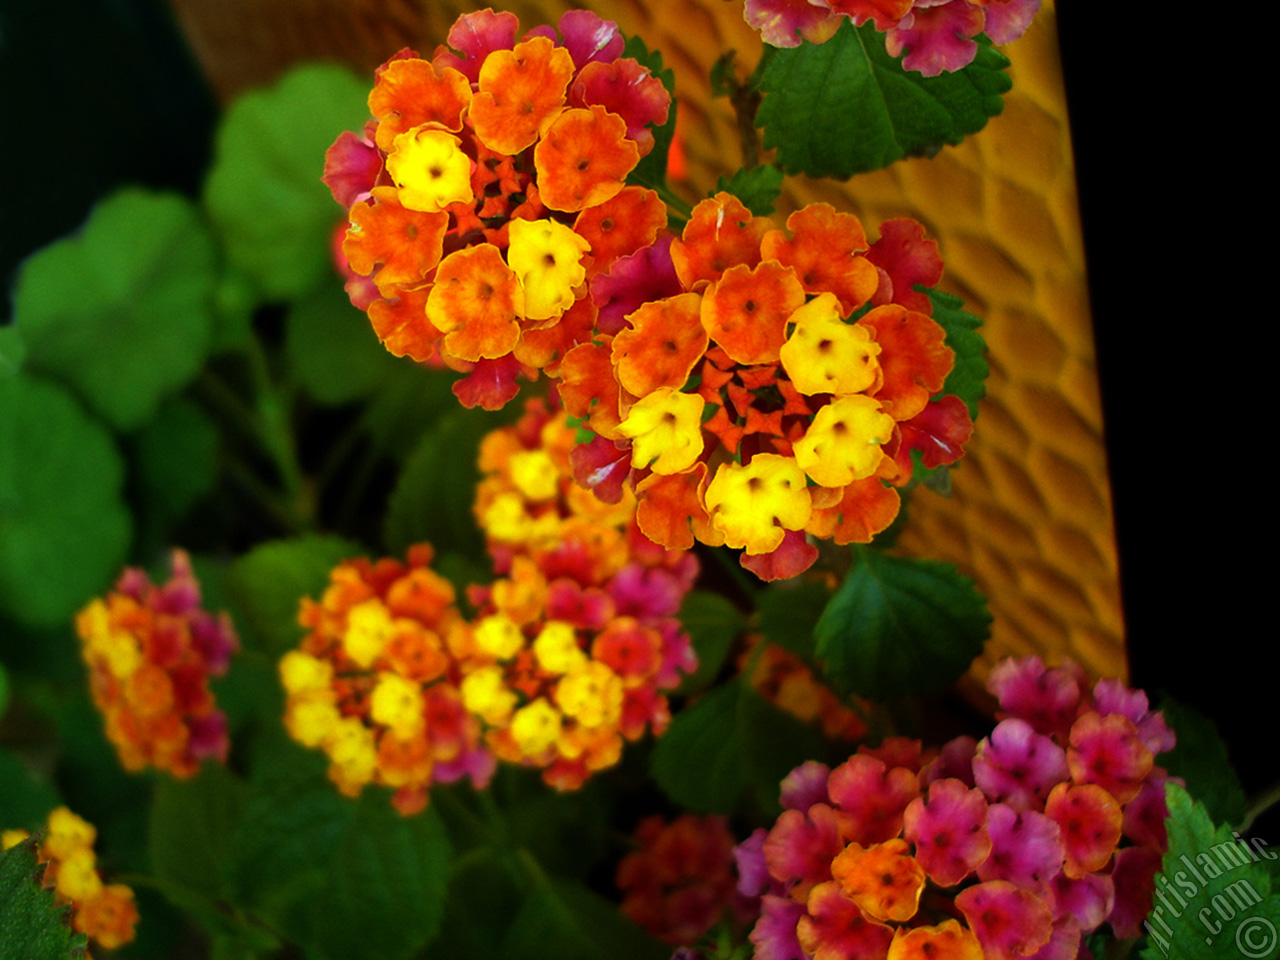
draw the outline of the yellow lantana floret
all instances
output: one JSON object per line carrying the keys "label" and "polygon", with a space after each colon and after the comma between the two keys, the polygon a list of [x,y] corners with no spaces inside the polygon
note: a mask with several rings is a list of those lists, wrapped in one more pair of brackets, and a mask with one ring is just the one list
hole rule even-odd
{"label": "yellow lantana floret", "polygon": [[55,883],[57,891],[69,900],[81,901],[91,899],[100,893],[103,886],[101,878],[96,869],[96,856],[89,847],[82,847],[72,851],[68,856],[60,861]]}
{"label": "yellow lantana floret", "polygon": [[561,714],[544,698],[540,697],[516,711],[510,726],[510,732],[520,750],[528,757],[536,757],[543,753],[559,738],[561,731]]}
{"label": "yellow lantana floret", "polygon": [[624,695],[623,680],[605,664],[598,661],[589,661],[566,675],[556,687],[554,696],[557,704],[566,716],[572,717],[585,726],[616,725],[621,715]]}
{"label": "yellow lantana floret", "polygon": [[535,450],[523,450],[512,454],[508,462],[510,479],[524,497],[531,501],[539,502],[548,500],[557,495],[559,487],[558,482],[560,473],[547,450]]}
{"label": "yellow lantana floret", "polygon": [[496,666],[487,666],[474,670],[463,679],[461,686],[461,695],[465,708],[490,725],[500,726],[508,720],[517,703],[517,695],[506,685],[502,669]]}
{"label": "yellow lantana floret", "polygon": [[343,636],[343,645],[347,654],[362,668],[368,668],[382,652],[392,634],[393,626],[390,613],[380,599],[370,598],[352,607],[348,614],[347,629]]}
{"label": "yellow lantana floret", "polygon": [[502,614],[495,614],[483,618],[476,626],[474,635],[477,648],[499,660],[507,660],[514,656],[523,646],[525,639],[520,629],[512,619]]}
{"label": "yellow lantana floret", "polygon": [[588,658],[579,645],[576,631],[572,624],[562,621],[548,621],[534,642],[533,648],[535,656],[542,669],[553,674],[561,674],[566,673],[587,663]]}
{"label": "yellow lantana floret", "polygon": [[509,222],[507,263],[519,279],[524,295],[524,314],[528,320],[550,320],[560,317],[575,301],[574,289],[585,281],[585,266],[581,259],[590,249],[589,242],[567,226],[556,221],[543,219],[535,220],[516,219]]}
{"label": "yellow lantana floret", "polygon": [[279,668],[282,684],[287,692],[292,695],[329,689],[332,683],[333,668],[331,663],[300,651],[295,650],[287,653],[280,661]]}
{"label": "yellow lantana floret", "polygon": [[793,447],[796,463],[818,484],[828,487],[841,487],[874,474],[885,456],[882,447],[892,436],[895,423],[892,417],[882,412],[878,401],[863,394],[837,398],[819,410],[804,435]]}
{"label": "yellow lantana floret", "polygon": [[860,325],[843,323],[837,298],[832,293],[824,293],[790,314],[789,322],[796,326],[780,350],[780,361],[796,389],[808,396],[826,393],[841,395],[858,393],[874,386],[880,377],[878,357],[882,347],[872,339],[869,331]]}
{"label": "yellow lantana floret", "polygon": [[64,806],[55,809],[49,815],[47,823],[47,833],[44,840],[44,849],[52,857],[63,860],[70,856],[74,850],[82,848],[91,848],[96,838],[96,828]]}
{"label": "yellow lantana floret", "polygon": [[808,522],[813,509],[804,474],[793,459],[775,454],[758,454],[747,464],[728,463],[721,465],[706,491],[705,502],[711,516],[712,525],[724,535],[726,544],[735,548],[744,548],[749,555],[767,553],[780,546],[786,530],[801,530]]}
{"label": "yellow lantana floret", "polygon": [[332,690],[307,692],[298,698],[290,698],[285,717],[285,724],[290,736],[305,746],[314,748],[320,746],[333,735],[342,718],[336,704],[336,695]]}
{"label": "yellow lantana floret", "polygon": [[462,151],[460,140],[451,134],[422,124],[396,136],[386,162],[387,171],[399,188],[398,200],[405,208],[419,212],[438,213],[451,203],[473,201],[474,195],[471,184],[472,160]]}
{"label": "yellow lantana floret", "polygon": [[638,468],[650,467],[655,474],[670,475],[681,473],[694,465],[704,448],[701,427],[704,400],[697,394],[684,393],[664,385],[637,401],[617,429],[620,434],[632,440],[632,466]]}
{"label": "yellow lantana floret", "polygon": [[385,672],[380,674],[370,700],[370,715],[373,720],[390,728],[398,739],[407,740],[419,734],[425,728],[424,706],[422,694],[419,685],[395,673]]}
{"label": "yellow lantana floret", "polygon": [[361,788],[373,778],[377,762],[377,752],[373,733],[357,718],[345,717],[335,726],[324,746],[332,762],[330,777],[344,794],[351,796],[358,794]]}

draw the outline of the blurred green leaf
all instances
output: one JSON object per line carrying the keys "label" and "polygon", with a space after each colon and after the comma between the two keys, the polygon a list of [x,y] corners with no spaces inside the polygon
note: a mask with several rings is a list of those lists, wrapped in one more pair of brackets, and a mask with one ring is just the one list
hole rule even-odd
{"label": "blurred green leaf", "polygon": [[44,626],[66,623],[76,610],[110,582],[124,561],[131,534],[130,517],[121,498],[124,475],[123,462],[108,432],[83,411],[75,399],[60,387],[23,373],[0,379],[0,536],[0,610],[29,625]]}
{"label": "blurred green leaf", "polygon": [[970,581],[949,564],[886,555],[875,549],[854,545],[855,565],[823,612],[815,630],[817,658],[822,661],[824,676],[836,690],[881,700],[893,700],[935,692],[954,682],[980,653],[990,631],[991,618],[984,598]]}
{"label": "blurred green leaf", "polygon": [[156,781],[149,817],[149,848],[152,870],[159,879],[215,899],[222,896],[224,879],[233,857],[232,843],[236,824],[243,804],[244,785],[223,764],[209,763],[202,767],[197,777],[187,780],[164,777]]}
{"label": "blurred green leaf", "polygon": [[93,410],[121,430],[132,430],[152,418],[162,398],[190,381],[204,362],[211,344],[215,252],[199,210],[181,196],[126,188],[98,204],[81,233],[44,248],[26,261],[16,280],[13,315],[26,347],[25,368],[50,374],[71,385]]}
{"label": "blurred green leaf", "polygon": [[69,960],[82,957],[86,941],[84,934],[72,932],[68,907],[56,907],[53,890],[41,887],[43,867],[38,865],[35,840],[29,839],[0,853],[0,956],[14,960]]}
{"label": "blurred green leaf", "polygon": [[1171,775],[1185,779],[1188,791],[1203,803],[1209,814],[1215,821],[1237,826],[1244,821],[1247,803],[1246,795],[1229,758],[1227,747],[1212,720],[1190,706],[1164,696],[1159,704],[1165,720],[1175,734],[1177,742],[1173,750],[1160,755],[1159,762]]}
{"label": "blurred green leaf", "polygon": [[671,800],[696,811],[706,813],[729,813],[735,809],[745,790],[752,789],[756,801],[767,810],[776,809],[779,783],[798,764],[821,754],[824,746],[815,730],[769,703],[738,677],[680,711],[653,751],[650,774]]}
{"label": "blurred green leaf", "polygon": [[667,121],[660,126],[653,125],[654,143],[652,150],[640,160],[627,179],[630,183],[655,188],[666,183],[668,156],[674,136],[677,112],[674,71],[664,67],[662,53],[657,50],[650,51],[642,39],[637,36],[628,37],[622,56],[633,59],[649,68],[650,72],[661,81],[672,98]]}
{"label": "blurred green leaf", "polygon": [[365,314],[352,306],[343,289],[336,281],[330,284],[324,284],[305,299],[291,306],[288,314],[286,332],[286,352],[298,380],[318,402],[337,405],[359,399],[375,391],[400,367],[411,363],[392,356],[380,343]]}
{"label": "blurred green leaf", "polygon": [[267,300],[300,299],[334,269],[330,264],[330,235],[346,215],[321,181],[325,151],[344,130],[361,128],[368,116],[367,97],[371,83],[336,65],[310,64],[295,68],[273,87],[248,93],[231,105],[217,135],[215,161],[205,186],[205,204],[232,263],[256,281]]}
{"label": "blurred green leaf", "polygon": [[521,908],[507,934],[505,947],[498,956],[535,960],[598,960],[607,956],[611,960],[661,960],[670,956],[671,948],[651,938],[622,914],[616,905],[579,883],[558,878],[546,878],[544,882],[535,886]]}
{"label": "blurred green leaf", "polygon": [[3,663],[0,663],[0,720],[1,722],[8,707],[10,696],[10,683],[8,678],[8,674],[4,667]]}
{"label": "blurred green leaf", "polygon": [[774,643],[807,660],[813,660],[815,646],[814,633],[820,614],[831,598],[831,591],[817,581],[801,578],[788,581],[778,581],[771,584],[757,596],[756,627],[768,641]]}
{"label": "blurred green leaf", "polygon": [[686,678],[680,689],[683,694],[698,692],[711,684],[719,673],[734,642],[746,629],[746,618],[734,605],[720,595],[705,591],[695,590],[687,594],[680,609],[678,619],[691,638],[698,660],[697,670]]}
{"label": "blurred green leaf", "polygon": [[276,658],[298,645],[303,632],[297,621],[300,600],[304,597],[318,598],[328,584],[330,571],[342,560],[361,555],[364,551],[358,544],[338,537],[311,535],[289,540],[273,541],[259,545],[236,562],[228,575],[227,590],[240,614],[236,620],[244,640],[249,633],[256,642],[255,647]]}
{"label": "blurred green leaf", "polygon": [[0,830],[21,828],[31,831],[42,825],[45,821],[49,812],[61,803],[58,793],[50,784],[37,778],[26,765],[15,754],[0,748]]}
{"label": "blurred green leaf", "polygon": [[731,178],[719,177],[714,193],[726,191],[738,198],[756,216],[770,216],[773,212],[775,203],[781,193],[783,173],[780,168],[772,164],[764,164],[753,168],[739,170]]}
{"label": "blurred green leaf", "polygon": [[846,179],[854,174],[879,169],[907,156],[932,156],[945,144],[959,144],[965,135],[975,133],[1003,109],[1002,95],[1012,86],[1004,71],[1010,61],[982,39],[975,60],[962,70],[929,78],[903,69],[900,61],[886,53],[883,36],[869,23],[857,29],[846,21],[832,38],[821,44],[802,43],[794,48],[777,50],[758,84],[764,95],[756,121],[764,130],[764,149],[777,148],[776,160],[787,173]]}
{"label": "blurred green leaf", "polygon": [[471,510],[480,476],[477,464],[481,439],[496,425],[486,411],[457,409],[443,416],[423,435],[404,466],[389,502],[385,519],[384,540],[389,550],[399,554],[412,544],[425,540],[438,548],[474,557],[483,554],[484,541]]}
{"label": "blurred green leaf", "polygon": [[196,404],[183,397],[161,407],[160,413],[135,436],[138,472],[148,506],[159,506],[168,517],[180,517],[194,502],[214,488],[217,477],[218,430],[216,426]]}
{"label": "blurred green leaf", "polygon": [[15,374],[22,367],[26,354],[26,346],[18,329],[12,325],[0,326],[0,376]]}
{"label": "blurred green leaf", "polygon": [[941,395],[954,394],[966,403],[971,419],[978,416],[978,403],[985,395],[985,381],[989,371],[986,342],[979,330],[982,320],[964,310],[962,298],[944,292],[921,287],[933,304],[932,318],[946,331],[946,343],[955,353],[955,363],[944,384]]}

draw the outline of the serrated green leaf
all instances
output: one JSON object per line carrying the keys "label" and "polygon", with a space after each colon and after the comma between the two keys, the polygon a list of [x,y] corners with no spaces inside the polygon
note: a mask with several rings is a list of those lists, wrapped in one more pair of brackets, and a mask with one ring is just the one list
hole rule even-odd
{"label": "serrated green leaf", "polygon": [[985,600],[972,583],[949,564],[890,556],[870,548],[855,546],[855,564],[823,612],[815,630],[817,658],[822,661],[824,676],[836,690],[879,700],[892,700],[935,692],[954,682],[980,653],[989,634],[991,619]]}
{"label": "serrated green leaf", "polygon": [[265,917],[273,929],[328,960],[401,960],[422,950],[440,927],[451,847],[439,818],[433,809],[408,818],[396,813],[385,790],[367,789],[356,801],[342,796],[323,774],[324,763],[319,754],[305,757],[296,745],[281,743],[260,757],[233,846],[236,859],[230,875],[238,899]]}
{"label": "serrated green leaf", "polygon": [[1227,748],[1212,720],[1192,707],[1164,696],[1159,706],[1177,741],[1175,749],[1160,755],[1160,762],[1171,774],[1186,781],[1188,791],[1202,802],[1214,820],[1232,825],[1240,824],[1245,816],[1247,802],[1244,790],[1229,759]]}
{"label": "serrated green leaf", "polygon": [[750,169],[739,170],[730,179],[720,175],[714,193],[726,191],[738,198],[755,216],[768,216],[773,213],[775,201],[780,197],[783,173],[780,168],[771,164],[764,164]]}
{"label": "serrated green leaf", "polygon": [[393,357],[378,341],[365,314],[352,306],[341,285],[335,282],[321,286],[305,299],[293,305],[288,312],[286,331],[286,354],[299,381],[316,400],[325,404],[339,405],[359,399],[375,391],[401,366],[410,365],[410,361]]}
{"label": "serrated green leaf", "polygon": [[756,800],[768,808],[776,806],[780,780],[803,761],[820,755],[822,744],[816,731],[770,704],[738,677],[678,713],[653,751],[650,773],[666,794],[681,805],[703,813],[729,813],[735,809],[745,790],[753,790]]}
{"label": "serrated green leaf", "polygon": [[976,419],[978,412],[978,403],[985,395],[985,380],[989,373],[989,366],[986,357],[986,341],[978,330],[983,320],[963,310],[962,298],[941,291],[920,287],[933,304],[932,317],[946,332],[946,345],[955,352],[955,363],[945,382],[940,395],[955,395],[965,403],[971,418]]}
{"label": "serrated green leaf", "polygon": [[0,610],[31,627],[65,623],[84,602],[108,584],[124,561],[131,534],[131,520],[121,498],[124,475],[122,460],[108,431],[88,416],[68,392],[56,385],[23,373],[0,379],[0,538]]}
{"label": "serrated green leaf", "polygon": [[168,517],[180,517],[198,498],[215,488],[217,474],[218,429],[196,404],[182,397],[162,407],[157,416],[138,432],[135,440],[138,472],[148,506],[159,506]]}
{"label": "serrated green leaf", "polygon": [[83,958],[86,941],[85,934],[72,932],[69,908],[56,906],[53,890],[41,887],[42,867],[38,865],[35,840],[30,838],[0,853],[0,957],[16,960],[70,960]]}
{"label": "serrated green leaf", "polygon": [[405,464],[389,502],[385,520],[384,539],[389,551],[400,553],[416,542],[427,541],[440,550],[447,550],[467,556],[480,556],[483,552],[483,538],[471,511],[479,476],[477,463],[481,439],[496,426],[489,414],[478,410],[455,410],[438,420],[422,437]]}
{"label": "serrated green leaf", "polygon": [[205,764],[195,778],[181,781],[166,777],[156,780],[148,821],[150,858],[154,875],[164,882],[217,899],[223,895],[223,879],[233,858],[232,844],[236,822],[243,804],[244,784],[222,764]]}
{"label": "serrated green leaf", "polygon": [[640,37],[628,37],[622,56],[634,59],[642,65],[648,67],[651,73],[662,82],[671,97],[671,101],[667,122],[659,126],[653,126],[654,144],[650,152],[642,158],[627,178],[627,182],[654,188],[664,184],[666,180],[668,155],[674,137],[676,118],[675,80],[673,70],[664,68],[662,53],[657,50],[651,51]]}
{"label": "serrated green leaf", "polygon": [[807,660],[813,660],[815,647],[814,631],[821,612],[831,599],[831,591],[816,581],[798,578],[774,583],[757,596],[756,626],[768,641],[774,643]]}
{"label": "serrated green leaf", "polygon": [[1277,957],[1280,944],[1280,896],[1272,892],[1271,876],[1259,861],[1279,856],[1266,845],[1255,846],[1236,839],[1227,826],[1215,826],[1203,805],[1172,781],[1166,785],[1168,848],[1163,857],[1163,871],[1155,879],[1156,890],[1160,892],[1144,925],[1148,944],[1141,954],[1142,960],[1218,960],[1229,955],[1257,959]]}
{"label": "serrated green leaf", "polygon": [[506,936],[504,948],[499,956],[532,960],[599,960],[605,956],[613,960],[660,960],[670,956],[671,947],[659,944],[623,915],[617,906],[581,884],[557,878],[551,878],[533,890],[522,906]]}
{"label": "serrated green leaf", "polygon": [[81,233],[44,248],[26,261],[16,281],[13,312],[26,348],[25,368],[48,373],[73,387],[93,410],[120,430],[131,430],[152,418],[162,398],[192,380],[209,352],[212,337],[215,258],[213,242],[198,210],[182,196],[126,188],[98,204]]}
{"label": "serrated green leaf", "polygon": [[215,162],[205,185],[205,205],[233,264],[254,279],[267,299],[299,299],[331,272],[329,236],[345,215],[321,181],[325,151],[344,130],[360,128],[367,118],[368,82],[335,65],[311,64],[295,68],[273,87],[248,93],[232,104],[217,134]]}
{"label": "serrated green leaf", "polygon": [[904,71],[899,60],[885,52],[883,35],[869,23],[858,29],[846,21],[831,39],[821,44],[802,43],[796,48],[778,50],[759,81],[763,97],[756,124],[764,129],[764,148],[777,148],[776,160],[786,172],[844,179],[861,172],[879,169],[907,156],[929,156],[979,130],[1002,109],[1001,95],[1012,85],[1003,72],[1009,61],[985,41],[981,41],[975,61],[961,71],[928,78],[914,71]]}
{"label": "serrated green leaf", "polygon": [[679,612],[679,621],[689,635],[698,658],[698,669],[684,680],[680,692],[685,695],[699,691],[711,684],[719,673],[734,641],[746,628],[746,619],[736,607],[720,595],[695,589],[686,595]]}
{"label": "serrated green leaf", "polygon": [[303,597],[317,598],[328,584],[329,572],[341,561],[365,552],[358,544],[338,537],[313,535],[262,544],[238,560],[228,574],[227,589],[240,614],[236,621],[241,630],[242,639],[254,638],[256,647],[271,656],[278,657],[297,645],[302,635],[302,628],[297,625],[298,604]]}

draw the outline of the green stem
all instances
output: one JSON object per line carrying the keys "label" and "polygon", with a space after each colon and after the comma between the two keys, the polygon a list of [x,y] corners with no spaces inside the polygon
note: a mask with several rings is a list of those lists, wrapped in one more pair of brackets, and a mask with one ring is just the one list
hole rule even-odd
{"label": "green stem", "polygon": [[1272,807],[1280,803],[1280,783],[1277,783],[1259,795],[1250,803],[1240,828],[1241,832],[1247,832],[1256,819]]}
{"label": "green stem", "polygon": [[250,339],[245,351],[254,385],[260,438],[280,476],[287,498],[304,529],[314,527],[314,510],[306,495],[302,471],[297,458],[295,445],[289,423],[287,399],[272,380],[265,352],[259,339],[255,337]]}

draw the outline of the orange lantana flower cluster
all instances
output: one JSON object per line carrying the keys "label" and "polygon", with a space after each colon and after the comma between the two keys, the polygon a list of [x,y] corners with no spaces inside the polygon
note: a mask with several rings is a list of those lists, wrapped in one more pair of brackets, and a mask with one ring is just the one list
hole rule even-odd
{"label": "orange lantana flower cluster", "polygon": [[619,57],[625,43],[616,25],[584,10],[565,13],[556,31],[540,27],[518,41],[515,15],[484,10],[461,16],[431,60],[405,49],[378,68],[368,104],[374,117],[362,135],[344,133],[327,153],[325,181],[350,215],[343,251],[353,272],[369,279],[347,284],[356,304],[367,311],[375,330],[390,352],[423,362],[435,356],[471,375],[454,387],[465,405],[499,408],[515,395],[517,372],[533,380],[541,369],[554,376],[567,349],[589,339],[596,315],[585,285],[591,273],[653,241],[666,222],[666,209],[653,191],[624,187],[624,179],[654,144],[649,124],[665,122],[671,100],[663,85],[635,60]]}
{"label": "orange lantana flower cluster", "polygon": [[817,203],[790,215],[785,231],[750,213],[738,199],[724,192],[697,205],[680,238],[666,238],[618,265],[611,275],[591,284],[603,318],[618,299],[625,304],[622,322],[565,355],[560,393],[567,409],[598,437],[574,454],[578,478],[610,500],[627,478],[637,497],[639,526],[648,537],[670,549],[688,549],[696,541],[745,549],[743,565],[765,579],[793,576],[810,567],[818,554],[808,537],[865,543],[891,523],[899,508],[898,486],[910,479],[912,446],[923,445],[929,466],[955,461],[972,427],[962,402],[934,404],[955,361],[942,327],[930,318],[930,300],[912,287],[938,282],[942,266],[934,245],[912,221],[889,221],[873,246],[856,217]]}
{"label": "orange lantana flower cluster", "polygon": [[[73,927],[106,950],[114,949],[133,940],[138,916],[132,889],[122,884],[105,885],[98,870],[93,846],[96,836],[95,828],[65,807],[59,807],[50,812],[37,848],[37,859],[45,865],[43,885],[54,890],[58,905],[71,905]],[[0,833],[0,849],[7,850],[28,839],[29,835],[25,829],[11,829]]]}
{"label": "orange lantana flower cluster", "polygon": [[201,593],[185,550],[172,551],[172,578],[162,586],[154,586],[142,569],[128,568],[105,599],[95,599],[75,617],[82,655],[90,671],[90,688],[95,703],[105,716],[107,738],[115,745],[124,768],[135,771],[151,765],[183,779],[195,775],[203,758],[212,757],[224,762],[229,748],[225,715],[216,708],[208,678],[226,673],[231,655],[239,645],[228,614],[212,615],[201,608]]}
{"label": "orange lantana flower cluster", "polygon": [[457,609],[453,587],[429,568],[433,553],[426,544],[410,548],[408,561],[351,559],[331,572],[330,585],[318,602],[304,598],[299,620],[311,632],[279,665],[287,699],[286,724],[295,740],[328,753],[331,779],[349,796],[372,782],[395,789],[394,804],[405,815],[423,809],[430,785],[468,775],[478,788],[488,783],[498,760],[542,769],[545,781],[561,789],[576,789],[593,772],[617,763],[623,742],[665,729],[670,717],[663,689],[672,688],[697,662],[675,616],[697,573],[697,558],[656,546],[637,531],[634,502],[606,505],[573,482],[569,458],[575,436],[564,415],[536,400],[518,424],[490,433],[481,449],[482,480],[476,506],[500,580],[468,591],[476,615],[468,619]]}

